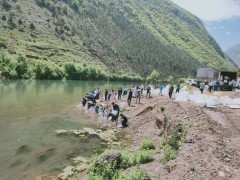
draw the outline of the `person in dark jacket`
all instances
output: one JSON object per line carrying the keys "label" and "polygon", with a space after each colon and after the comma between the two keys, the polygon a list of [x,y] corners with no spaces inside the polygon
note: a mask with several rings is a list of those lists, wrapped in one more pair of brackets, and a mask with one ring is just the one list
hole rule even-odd
{"label": "person in dark jacket", "polygon": [[150,98],[151,93],[151,89],[150,85],[147,87],[146,98]]}
{"label": "person in dark jacket", "polygon": [[176,93],[179,93],[180,88],[180,84],[178,82],[176,85]]}
{"label": "person in dark jacket", "polygon": [[87,102],[87,99],[86,98],[82,98],[82,105],[85,106]]}
{"label": "person in dark jacket", "polygon": [[174,91],[174,89],[173,85],[170,85],[169,90],[169,95],[170,99],[171,99],[173,91]]}
{"label": "person in dark jacket", "polygon": [[122,124],[123,129],[124,127],[128,127],[128,119],[125,115],[121,114],[120,115],[120,120]]}
{"label": "person in dark jacket", "polygon": [[121,86],[118,90],[118,100],[121,100],[122,93],[122,89]]}
{"label": "person in dark jacket", "polygon": [[129,106],[131,105],[131,101],[133,93],[132,89],[130,89],[128,95],[127,102]]}
{"label": "person in dark jacket", "polygon": [[106,88],[105,93],[105,101],[109,100],[108,99],[108,90]]}

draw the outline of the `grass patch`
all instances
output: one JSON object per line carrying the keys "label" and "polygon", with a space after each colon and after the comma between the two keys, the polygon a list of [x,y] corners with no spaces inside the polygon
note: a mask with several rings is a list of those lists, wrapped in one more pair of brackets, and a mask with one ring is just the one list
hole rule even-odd
{"label": "grass patch", "polygon": [[[112,164],[102,160],[105,153],[112,151],[112,150],[105,151],[105,152],[100,155],[93,158],[91,163],[89,167],[89,179],[92,180],[117,180],[122,179],[130,180],[132,175],[132,179],[135,180],[135,177],[139,177],[141,175],[146,174],[138,168],[137,167],[133,174],[128,177],[123,173],[121,173],[122,171],[123,170],[129,167],[136,166],[152,161],[153,159],[152,154],[153,156],[153,151],[151,150],[143,150],[135,151],[128,149],[118,149],[117,151],[122,155],[121,160],[122,161],[118,164],[114,163]],[[142,176],[145,177],[146,175]]]}
{"label": "grass patch", "polygon": [[162,159],[159,161],[162,163],[167,163],[168,161],[176,159],[178,152],[178,151],[181,146],[181,145],[185,138],[187,133],[187,129],[181,124],[176,124],[176,125],[172,127],[168,130],[170,135],[168,139],[163,145],[163,151],[164,155]]}
{"label": "grass patch", "polygon": [[138,165],[130,175],[128,179],[129,180],[151,180],[151,179],[147,172],[143,170],[142,170]]}
{"label": "grass patch", "polygon": [[148,150],[155,149],[155,148],[154,144],[152,140],[145,140],[141,142],[140,147],[141,150]]}

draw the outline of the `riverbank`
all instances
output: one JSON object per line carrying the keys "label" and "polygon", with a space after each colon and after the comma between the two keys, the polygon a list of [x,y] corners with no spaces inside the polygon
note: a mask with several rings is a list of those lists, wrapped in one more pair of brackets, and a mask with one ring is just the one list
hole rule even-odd
{"label": "riverbank", "polygon": [[[154,146],[153,155],[150,162],[140,163],[140,168],[146,171],[152,180],[163,179],[234,179],[239,179],[240,175],[240,126],[239,118],[240,110],[235,110],[219,106],[215,109],[197,107],[192,102],[176,102],[166,96],[158,96],[156,95],[149,99],[142,98],[140,104],[135,104],[134,99],[131,107],[126,106],[124,113],[129,117],[130,123],[129,127],[123,130],[133,134],[133,140],[130,148],[137,153],[141,149],[142,143],[147,140],[152,142]],[[79,175],[72,176],[70,179],[87,179],[89,174],[85,171]],[[119,171],[129,176],[135,167],[131,166]],[[120,102],[125,104],[125,101]]]}

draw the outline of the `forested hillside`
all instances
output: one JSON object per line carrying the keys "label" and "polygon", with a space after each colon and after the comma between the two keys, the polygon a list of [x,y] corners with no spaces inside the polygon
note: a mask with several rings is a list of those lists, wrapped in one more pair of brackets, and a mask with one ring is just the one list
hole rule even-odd
{"label": "forested hillside", "polygon": [[226,51],[227,55],[238,65],[239,68],[240,66],[240,44],[238,44],[230,48]]}
{"label": "forested hillside", "polygon": [[208,33],[200,20],[186,11],[167,0],[92,0],[1,0],[0,13],[1,18],[0,23],[0,48],[2,53],[0,59],[0,66],[3,76],[15,78],[60,79],[64,77],[71,79],[99,79],[111,77],[126,79],[128,75],[133,78],[146,77],[155,69],[159,72],[162,78],[171,75],[175,77],[195,75],[197,67],[212,67],[216,69],[232,70],[235,67],[229,62],[216,42]]}

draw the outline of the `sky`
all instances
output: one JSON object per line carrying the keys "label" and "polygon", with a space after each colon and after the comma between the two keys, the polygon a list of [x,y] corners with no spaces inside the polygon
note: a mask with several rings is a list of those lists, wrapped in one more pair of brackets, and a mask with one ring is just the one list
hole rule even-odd
{"label": "sky", "polygon": [[240,0],[172,0],[174,3],[187,10],[198,17],[202,20],[205,26],[208,31],[215,39],[224,51],[233,46],[240,43]]}

